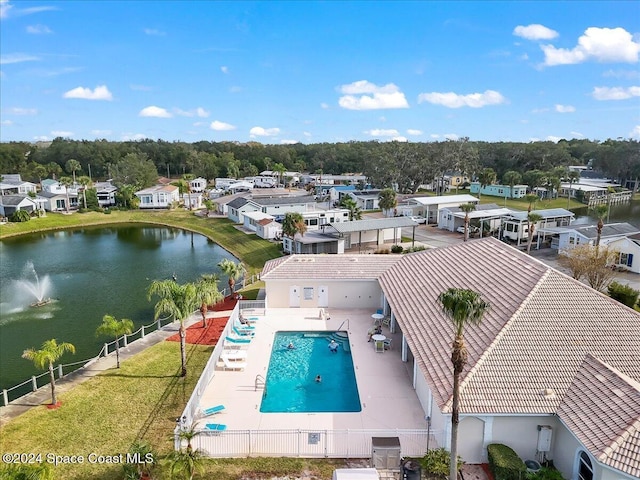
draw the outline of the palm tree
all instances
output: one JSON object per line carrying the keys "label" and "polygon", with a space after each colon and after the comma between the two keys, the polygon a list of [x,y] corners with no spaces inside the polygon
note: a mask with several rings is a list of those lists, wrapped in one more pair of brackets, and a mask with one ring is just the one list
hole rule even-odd
{"label": "palm tree", "polygon": [[73,183],[74,183],[72,179],[68,177],[61,177],[59,180],[59,184],[65,187],[66,199],[66,211],[68,214],[70,205],[69,193],[69,189]]}
{"label": "palm tree", "polygon": [[607,216],[608,212],[608,205],[600,204],[590,209],[591,213],[598,218],[597,229],[596,248],[598,248],[600,244],[601,237],[602,231],[604,224],[603,219]]}
{"label": "palm tree", "polygon": [[218,263],[218,266],[224,274],[228,276],[228,282],[230,291],[230,295],[233,295],[236,280],[243,276],[246,272],[244,265],[240,262],[237,263],[228,259],[224,259]]}
{"label": "palm tree", "polygon": [[84,206],[85,210],[87,209],[86,188],[92,185],[92,180],[87,176],[80,176],[78,179],[78,183],[83,186],[83,194]]}
{"label": "palm tree", "polygon": [[177,180],[170,183],[178,188],[178,191],[181,198],[184,194],[188,192],[190,187],[188,181],[187,182],[184,178]]}
{"label": "palm tree", "polygon": [[191,184],[190,182],[195,179],[195,175],[191,174],[186,174],[182,176],[184,177],[183,178],[186,183],[186,192],[188,196],[188,201],[189,205],[188,209],[192,211],[191,192]]}
{"label": "palm tree", "polygon": [[536,213],[528,213],[527,218],[528,231],[528,235],[527,254],[530,254],[530,251],[532,243],[535,227],[536,224],[544,218]]}
{"label": "palm tree", "polygon": [[469,324],[474,325],[480,324],[485,313],[491,306],[481,298],[480,294],[472,290],[456,288],[450,288],[439,295],[438,300],[442,304],[444,313],[452,320],[455,335],[452,347],[451,359],[453,366],[452,426],[451,432],[450,467],[450,480],[457,480],[457,437],[459,421],[459,393],[460,376],[467,362],[468,356],[463,336],[465,326]]}
{"label": "palm tree", "polygon": [[481,192],[483,188],[488,185],[492,185],[496,180],[497,176],[495,171],[491,168],[484,168],[480,173],[478,177],[480,184],[479,194],[479,198],[481,198]]}
{"label": "palm tree", "polygon": [[470,202],[469,203],[463,204],[458,207],[465,213],[464,224],[464,241],[466,242],[468,238],[469,230],[469,213],[476,210],[476,205]]}
{"label": "palm tree", "polygon": [[281,163],[275,163],[272,168],[272,172],[278,174],[279,184],[283,183],[282,182],[282,177],[286,171],[286,167]]}
{"label": "palm tree", "polygon": [[528,202],[528,208],[527,212],[531,214],[532,209],[535,204],[539,199],[538,195],[534,194],[526,194],[524,198],[525,201]]}
{"label": "palm tree", "polygon": [[76,182],[76,171],[81,170],[81,166],[80,162],[75,159],[71,159],[66,162],[65,166],[65,170],[68,172],[72,173],[73,179],[73,183],[75,186]]}
{"label": "palm tree", "polygon": [[507,171],[503,176],[503,183],[510,186],[510,198],[514,199],[513,198],[513,194],[514,186],[522,181],[522,177],[520,173],[516,171]]}
{"label": "palm tree", "polygon": [[120,368],[119,341],[119,337],[131,333],[134,325],[132,320],[124,318],[120,320],[118,320],[112,315],[107,314],[103,316],[102,324],[96,329],[96,335],[105,335],[115,337],[117,368]]}
{"label": "palm tree", "polygon": [[198,298],[196,284],[192,283],[180,284],[170,279],[165,280],[154,280],[148,289],[147,296],[150,301],[154,295],[160,297],[154,308],[154,318],[157,319],[163,314],[167,314],[171,316],[176,320],[180,322],[179,334],[180,338],[181,362],[181,376],[185,377],[187,373],[186,362],[186,334],[184,322],[193,312],[199,309],[201,305]]}
{"label": "palm tree", "polygon": [[356,220],[360,220],[362,217],[362,212],[357,203],[351,196],[345,195],[340,201],[339,206],[348,210],[349,212],[349,220],[351,221]]}
{"label": "palm tree", "polygon": [[185,474],[188,480],[192,480],[196,472],[204,470],[204,456],[200,450],[186,451],[181,450],[179,451],[174,451],[170,457],[170,471],[171,479],[178,475],[183,479]]}
{"label": "palm tree", "polygon": [[386,188],[381,190],[378,197],[379,201],[379,207],[385,212],[386,216],[390,216],[389,213],[391,211],[397,206],[397,198],[395,190],[391,188]]}
{"label": "palm tree", "polygon": [[219,302],[224,299],[222,292],[219,291],[218,284],[219,279],[217,275],[209,274],[211,275],[202,275],[196,284],[196,292],[200,305],[200,310],[202,317],[202,328],[206,328],[206,315],[208,306]]}
{"label": "palm tree", "polygon": [[299,232],[302,236],[307,232],[307,227],[305,223],[302,214],[295,212],[290,212],[285,214],[285,217],[283,221],[282,231],[283,235],[290,237],[292,240]]}
{"label": "palm tree", "polygon": [[48,368],[50,376],[50,380],[52,400],[52,405],[57,405],[57,400],[55,390],[55,379],[53,363],[60,359],[65,352],[75,353],[75,345],[65,342],[58,344],[55,338],[43,342],[40,350],[30,349],[24,350],[22,357],[33,362],[36,367],[43,370]]}
{"label": "palm tree", "polygon": [[579,171],[578,171],[573,170],[569,171],[567,175],[567,179],[569,182],[569,188],[567,205],[567,209],[569,209],[571,197],[572,184],[575,182],[579,182],[580,176],[580,175]]}

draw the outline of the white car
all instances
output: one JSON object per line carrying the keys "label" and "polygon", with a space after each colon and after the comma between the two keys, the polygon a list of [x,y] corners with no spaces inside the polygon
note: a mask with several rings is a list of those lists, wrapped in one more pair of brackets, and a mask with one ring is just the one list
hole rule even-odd
{"label": "white car", "polygon": [[[479,227],[473,226],[469,226],[468,228],[469,234],[479,233]],[[464,233],[465,229],[464,225],[460,226],[455,230],[459,233],[465,234]]]}
{"label": "white car", "polygon": [[419,224],[425,224],[426,222],[426,218],[422,216],[410,216],[409,218]]}

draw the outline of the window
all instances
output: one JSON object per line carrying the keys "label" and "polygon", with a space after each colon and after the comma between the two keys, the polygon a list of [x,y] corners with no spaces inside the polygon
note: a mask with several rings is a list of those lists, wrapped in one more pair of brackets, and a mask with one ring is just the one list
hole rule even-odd
{"label": "window", "polygon": [[589,457],[585,451],[581,451],[579,455],[578,476],[578,480],[593,480],[593,469],[591,461]]}
{"label": "window", "polygon": [[308,224],[312,226],[317,226],[318,224],[318,219],[310,219]]}
{"label": "window", "polygon": [[620,253],[619,264],[631,267],[633,262],[633,254],[624,253]]}
{"label": "window", "polygon": [[314,288],[312,287],[304,287],[303,290],[303,296],[304,300],[313,300],[314,296]]}

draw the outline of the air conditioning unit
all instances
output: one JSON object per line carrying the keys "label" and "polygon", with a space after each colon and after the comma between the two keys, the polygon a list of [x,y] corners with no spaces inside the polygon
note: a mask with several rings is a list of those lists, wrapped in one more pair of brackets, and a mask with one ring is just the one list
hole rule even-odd
{"label": "air conditioning unit", "polygon": [[537,451],[543,453],[549,452],[551,450],[552,432],[552,427],[548,425],[538,425],[537,430],[538,428]]}

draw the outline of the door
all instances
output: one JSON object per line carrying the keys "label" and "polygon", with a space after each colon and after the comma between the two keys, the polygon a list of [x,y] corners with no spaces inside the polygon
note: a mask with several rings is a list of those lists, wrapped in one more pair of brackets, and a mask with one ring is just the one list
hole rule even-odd
{"label": "door", "polygon": [[290,294],[289,307],[291,308],[300,306],[300,287],[298,286],[291,286],[290,289]]}
{"label": "door", "polygon": [[326,286],[321,286],[319,287],[318,296],[318,306],[321,307],[328,307],[328,287]]}
{"label": "door", "polygon": [[461,419],[459,426],[459,432],[458,455],[462,458],[465,463],[474,464],[483,463],[483,458],[484,422],[476,417],[465,417]]}

